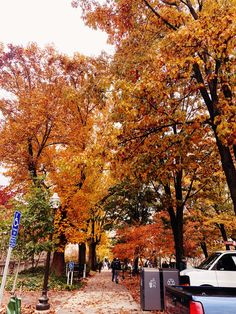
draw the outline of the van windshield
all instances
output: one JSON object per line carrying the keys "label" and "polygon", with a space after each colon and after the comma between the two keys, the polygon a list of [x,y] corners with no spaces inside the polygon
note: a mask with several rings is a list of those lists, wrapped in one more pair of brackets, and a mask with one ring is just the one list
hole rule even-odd
{"label": "van windshield", "polygon": [[221,254],[222,253],[216,253],[218,252],[211,254],[208,258],[203,261],[200,265],[195,268],[199,269],[204,269],[206,270],[210,268],[211,266]]}

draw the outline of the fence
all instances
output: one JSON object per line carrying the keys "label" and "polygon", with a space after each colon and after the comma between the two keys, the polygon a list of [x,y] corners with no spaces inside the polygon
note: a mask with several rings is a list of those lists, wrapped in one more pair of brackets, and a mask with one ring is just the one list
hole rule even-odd
{"label": "fence", "polygon": [[[16,271],[18,266],[18,262],[16,261],[10,261],[8,270],[8,274],[14,274]],[[29,261],[21,261],[19,267],[19,272],[26,270],[32,267],[32,263]],[[5,263],[6,262],[0,261],[0,276],[2,276],[4,271]],[[45,258],[39,259],[38,266],[44,266],[45,264]]]}

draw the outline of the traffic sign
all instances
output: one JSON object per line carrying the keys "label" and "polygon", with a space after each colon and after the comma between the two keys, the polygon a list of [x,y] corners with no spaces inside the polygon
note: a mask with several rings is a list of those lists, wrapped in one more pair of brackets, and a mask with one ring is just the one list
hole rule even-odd
{"label": "traffic sign", "polygon": [[69,265],[69,270],[72,271],[74,270],[74,262],[69,262],[69,263],[68,267]]}
{"label": "traffic sign", "polygon": [[11,234],[9,245],[12,249],[13,248],[16,246],[16,241],[19,229],[21,214],[21,212],[17,211],[14,213],[14,217],[12,225]]}
{"label": "traffic sign", "polygon": [[6,281],[11,255],[12,250],[15,246],[18,233],[21,215],[21,213],[17,211],[14,213],[14,217],[12,225],[11,234],[8,250],[6,259],[3,273],[2,278],[0,290],[0,309],[2,303],[4,290],[5,288]]}

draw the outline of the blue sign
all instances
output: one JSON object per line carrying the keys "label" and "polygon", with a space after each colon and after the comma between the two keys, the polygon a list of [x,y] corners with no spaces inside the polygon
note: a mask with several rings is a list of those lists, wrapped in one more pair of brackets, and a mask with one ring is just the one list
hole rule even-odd
{"label": "blue sign", "polygon": [[69,265],[69,270],[72,271],[74,270],[74,262],[69,262],[69,263],[68,267]]}
{"label": "blue sign", "polygon": [[17,211],[14,213],[14,217],[12,225],[11,234],[9,245],[12,249],[13,248],[16,246],[16,241],[19,229],[21,214],[21,213]]}

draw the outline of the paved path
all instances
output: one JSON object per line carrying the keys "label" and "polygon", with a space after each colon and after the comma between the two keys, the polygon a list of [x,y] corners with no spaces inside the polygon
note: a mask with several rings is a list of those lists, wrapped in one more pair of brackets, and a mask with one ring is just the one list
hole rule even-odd
{"label": "paved path", "polygon": [[56,307],[56,313],[59,314],[100,314],[118,314],[143,313],[140,308],[140,305],[136,303],[126,288],[121,284],[117,284],[111,280],[111,270],[102,270],[102,273],[96,273],[93,277],[89,279],[87,285],[84,290],[80,290],[69,299],[64,306]]}

